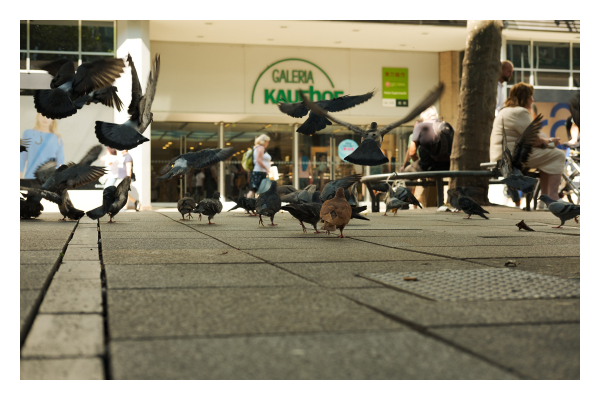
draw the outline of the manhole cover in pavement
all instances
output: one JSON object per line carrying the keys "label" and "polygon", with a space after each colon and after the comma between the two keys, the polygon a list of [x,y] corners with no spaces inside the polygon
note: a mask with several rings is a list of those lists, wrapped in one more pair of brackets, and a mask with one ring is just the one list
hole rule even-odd
{"label": "manhole cover in pavement", "polygon": [[441,301],[497,300],[520,299],[560,298],[580,298],[580,284],[578,280],[571,280],[521,271],[512,270],[508,268],[493,269],[446,271],[412,272],[364,273],[359,276],[430,299]]}

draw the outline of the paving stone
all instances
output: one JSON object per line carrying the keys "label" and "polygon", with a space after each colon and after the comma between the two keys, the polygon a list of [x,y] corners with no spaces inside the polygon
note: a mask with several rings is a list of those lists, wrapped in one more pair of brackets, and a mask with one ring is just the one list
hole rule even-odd
{"label": "paving stone", "polygon": [[[568,279],[580,279],[580,257],[526,257],[524,258],[511,258],[510,260],[515,261],[517,265],[514,269],[517,270],[536,273]],[[470,259],[480,264],[498,268],[506,268],[505,264],[509,259],[506,257],[503,258],[481,259]]]}
{"label": "paving stone", "polygon": [[66,238],[64,239],[52,239],[38,240],[40,239],[34,240],[20,240],[20,250],[56,250],[60,252],[66,244]]}
{"label": "paving stone", "polygon": [[114,341],[110,348],[112,370],[114,379],[201,379],[205,380],[230,379],[332,380],[401,379],[515,379],[515,376],[450,346],[412,331],[382,332],[269,336],[202,339],[182,339],[135,341]]}
{"label": "paving stone", "polygon": [[554,380],[559,379],[580,380],[580,324],[552,324],[545,325],[504,326],[482,327],[446,328],[432,329],[433,333],[498,363],[514,370],[532,379],[541,379]]}
{"label": "paving stone", "polygon": [[99,279],[101,271],[101,266],[99,260],[95,261],[69,261],[61,263],[61,264],[57,272],[53,277],[53,281],[68,281],[91,280],[95,280]]}
{"label": "paving stone", "polygon": [[111,224],[102,222],[100,225],[100,229],[101,233],[106,231],[107,232],[146,232],[161,231],[165,232],[172,231],[189,231],[192,229],[184,225],[170,221],[161,222],[159,223],[154,221],[146,222],[141,222],[119,221],[117,218],[116,222]]}
{"label": "paving stone", "polygon": [[230,248],[214,249],[180,249],[176,251],[166,249],[144,250],[134,249],[112,250],[103,248],[103,259],[105,264],[144,264],[156,263],[171,264],[190,263],[195,264],[201,262],[204,264],[211,264],[215,263],[224,264],[257,262],[262,263],[263,261],[241,251]]}
{"label": "paving stone", "polygon": [[288,263],[277,263],[277,265],[293,273],[303,277],[322,286],[334,288],[363,287],[382,287],[382,284],[357,276],[361,273],[383,272],[422,271],[455,270],[482,269],[481,265],[464,261],[452,260],[443,260],[439,261],[396,261],[362,262]]}
{"label": "paving stone", "polygon": [[130,239],[134,238],[139,239],[177,239],[181,238],[190,239],[198,239],[209,238],[211,237],[191,229],[188,231],[174,231],[164,232],[160,231],[154,232],[137,232],[105,231],[102,232],[102,239]]}
{"label": "paving stone", "polygon": [[179,249],[231,249],[231,246],[219,241],[206,236],[201,237],[187,238],[176,238],[172,239],[166,238],[159,238],[155,239],[147,238],[102,238],[102,247],[103,251],[108,251],[128,249],[163,249],[175,251]]}
{"label": "paving stone", "polygon": [[[295,261],[300,262],[331,262],[354,261],[363,261],[418,260],[440,260],[444,259],[435,255],[382,247],[375,247],[372,245],[362,245],[353,240],[352,243],[357,244],[350,248],[346,247],[338,251],[330,251],[318,250],[310,251],[306,249],[291,249],[284,251],[280,249],[271,250],[267,249],[251,250],[244,250],[245,252],[270,262],[274,263]],[[340,241],[346,240],[350,243],[350,239],[345,239],[339,238]]]}
{"label": "paving stone", "polygon": [[237,287],[260,286],[310,286],[315,284],[268,264],[220,264],[216,265],[196,264],[176,264],[162,265],[158,264],[136,265],[130,265],[106,264],[105,268],[107,276],[107,285],[109,289],[152,288],[199,287]]}
{"label": "paving stone", "polygon": [[53,280],[44,298],[40,308],[40,313],[102,313],[103,310],[102,305],[101,283],[99,274],[98,272],[96,279],[81,280],[75,281],[57,280]]}
{"label": "paving stone", "polygon": [[510,259],[522,257],[540,257],[557,256],[561,257],[570,256],[579,256],[579,247],[570,245],[554,245],[552,246],[499,246],[445,247],[419,247],[418,251],[437,255],[462,259],[477,258],[491,258],[506,257]]}
{"label": "paving stone", "polygon": [[430,327],[450,325],[467,325],[513,323],[579,322],[580,316],[580,299],[510,300],[486,301],[434,301],[397,290],[384,288],[373,288],[371,289],[339,289],[337,292],[361,303],[421,326]]}
{"label": "paving stone", "polygon": [[338,235],[314,234],[314,237],[300,237],[290,241],[290,238],[255,238],[242,238],[238,237],[234,238],[221,238],[222,241],[232,246],[241,250],[268,249],[278,249],[301,250],[313,252],[340,252],[344,249],[355,249],[362,246],[366,249],[373,247],[363,242],[359,242],[352,240],[346,240],[335,237]]}
{"label": "paving stone", "polygon": [[65,255],[63,259],[65,262],[70,261],[94,261],[99,260],[99,254],[97,246],[73,245],[75,246],[68,246]]}
{"label": "paving stone", "polygon": [[52,266],[56,263],[60,256],[60,250],[29,250],[25,251],[20,251],[20,265],[29,264],[48,264]]}
{"label": "paving stone", "polygon": [[104,371],[102,359],[97,357],[92,358],[51,359],[33,360],[20,360],[20,380],[104,380]]}
{"label": "paving stone", "polygon": [[[410,235],[422,231],[419,229],[396,229],[390,232],[390,230],[374,229],[356,229],[352,230],[345,228],[344,232],[352,233],[352,237],[375,236],[388,236],[392,235],[396,236],[405,235]],[[276,231],[260,231],[260,237],[265,238],[287,238],[318,239],[323,237],[323,235],[315,234],[314,231],[304,234],[299,223],[296,230]],[[255,238],[257,235],[254,230],[239,230],[237,231],[222,231],[208,232],[207,235],[220,239],[247,238]],[[305,224],[307,231],[310,227]]]}
{"label": "paving stone", "polygon": [[179,289],[108,290],[108,310],[110,339],[172,337],[231,334],[252,334],[267,333],[331,331],[368,331],[386,329],[401,329],[400,325],[347,299],[322,289],[310,287],[284,287],[278,288]]}
{"label": "paving stone", "polygon": [[92,228],[86,228],[78,227],[70,241],[68,245],[97,245],[98,241],[98,232],[96,227]]}
{"label": "paving stone", "polygon": [[23,265],[20,265],[20,290],[35,289],[42,289],[51,272],[52,272],[53,266],[52,264],[27,264]]}
{"label": "paving stone", "polygon": [[77,357],[102,355],[104,351],[103,322],[102,316],[98,314],[38,314],[21,351],[22,357]]}
{"label": "paving stone", "polygon": [[38,298],[41,294],[41,291],[37,290],[20,290],[20,331],[22,332],[25,322],[31,314],[34,306],[37,302]]}

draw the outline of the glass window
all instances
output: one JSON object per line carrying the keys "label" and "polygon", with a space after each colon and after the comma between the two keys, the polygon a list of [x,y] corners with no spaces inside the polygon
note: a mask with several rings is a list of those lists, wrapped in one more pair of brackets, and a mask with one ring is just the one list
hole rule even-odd
{"label": "glass window", "polygon": [[530,68],[530,42],[524,41],[507,41],[507,59],[511,61],[515,68]]}
{"label": "glass window", "polygon": [[81,35],[82,47],[82,52],[114,52],[114,36],[113,21],[82,21]]}
{"label": "glass window", "polygon": [[81,57],[82,63],[90,62],[102,59],[112,58],[111,56],[105,55],[82,55]]}
{"label": "glass window", "polygon": [[569,43],[534,42],[534,68],[547,69],[563,69],[570,70],[570,47]]}
{"label": "glass window", "polygon": [[536,80],[535,85],[538,86],[546,86],[569,87],[569,73],[547,72],[535,71]]}
{"label": "glass window", "polygon": [[20,20],[20,49],[22,50],[26,50],[27,48],[27,21],[25,20]]}
{"label": "glass window", "polygon": [[573,43],[573,69],[576,70],[580,70],[580,44],[578,43]]}
{"label": "glass window", "polygon": [[25,70],[26,68],[26,53],[20,53],[20,68],[21,70]]}
{"label": "glass window", "polygon": [[513,85],[516,83],[522,82],[530,84],[530,75],[531,75],[530,71],[524,71],[514,70],[511,78],[508,82],[508,85]]}
{"label": "glass window", "polygon": [[50,61],[56,60],[62,58],[68,59],[74,62],[75,69],[77,69],[78,61],[78,56],[69,54],[58,54],[36,53],[30,53],[30,70],[40,70],[42,65]]}
{"label": "glass window", "polygon": [[30,50],[59,51],[78,51],[78,21],[32,21],[30,23]]}
{"label": "glass window", "polygon": [[576,87],[580,87],[580,73],[573,73],[573,86]]}

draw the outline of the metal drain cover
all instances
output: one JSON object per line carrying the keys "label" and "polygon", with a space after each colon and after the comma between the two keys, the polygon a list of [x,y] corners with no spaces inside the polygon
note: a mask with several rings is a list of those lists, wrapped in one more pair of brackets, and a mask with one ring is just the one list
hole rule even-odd
{"label": "metal drain cover", "polygon": [[[494,269],[415,272],[364,273],[359,275],[365,278],[424,297],[440,301],[500,300],[517,299],[564,298],[580,298],[580,285],[579,281],[565,279],[505,268]],[[404,278],[416,278],[416,280],[408,280]]]}

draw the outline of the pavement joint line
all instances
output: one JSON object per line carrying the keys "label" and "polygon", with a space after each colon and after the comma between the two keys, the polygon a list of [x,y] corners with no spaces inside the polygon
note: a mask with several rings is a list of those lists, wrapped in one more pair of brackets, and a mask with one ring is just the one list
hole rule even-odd
{"label": "pavement joint line", "polygon": [[339,295],[345,297],[359,305],[360,305],[380,314],[411,329],[424,336],[434,339],[481,360],[508,373],[512,374],[521,379],[532,379],[532,378],[512,368],[508,367],[460,345],[429,331],[428,328],[385,311],[342,294]]}
{"label": "pavement joint line", "polygon": [[75,231],[79,224],[79,221],[77,221],[68,236],[65,243],[44,282],[40,290],[40,294],[33,305],[30,313],[23,323],[23,328],[20,334],[20,349],[22,349],[33,325],[35,319],[38,314],[45,296],[48,290],[54,276],[58,270],[66,252],[66,250],[70,241],[73,237]]}
{"label": "pavement joint line", "polygon": [[358,334],[363,333],[368,334],[386,332],[406,332],[406,328],[382,328],[375,332],[372,330],[339,330],[317,331],[289,332],[265,332],[251,333],[229,334],[208,334],[204,335],[160,336],[152,337],[148,336],[122,337],[112,339],[113,342],[121,341],[129,341],[133,340],[138,341],[175,340],[215,339],[239,338],[254,337],[282,337],[310,335],[344,334]]}
{"label": "pavement joint line", "polygon": [[208,289],[212,290],[217,289],[264,289],[279,288],[283,289],[288,288],[310,288],[310,286],[302,285],[259,285],[254,286],[189,286],[181,287],[183,286],[165,287],[139,287],[133,288],[115,287],[111,287],[108,289],[112,291],[147,290],[182,290],[187,289],[191,290],[198,289]]}
{"label": "pavement joint line", "polygon": [[29,356],[21,357],[22,362],[23,361],[46,360],[65,360],[74,359],[72,360],[81,359],[96,359],[100,357],[96,355],[80,355],[76,356],[70,355],[66,355],[68,356]]}
{"label": "pavement joint line", "polygon": [[533,326],[556,325],[580,325],[580,320],[573,320],[571,321],[551,321],[545,322],[541,321],[535,322],[517,322],[495,323],[460,324],[431,325],[429,325],[425,328],[428,330],[434,329],[457,328],[476,328],[499,327],[524,326]]}
{"label": "pavement joint line", "polygon": [[98,219],[97,224],[98,246],[98,255],[101,269],[100,273],[101,285],[102,309],[103,327],[104,349],[104,354],[101,356],[104,373],[104,380],[113,380],[110,359],[110,353],[109,349],[110,345],[110,333],[108,323],[109,325],[107,295],[107,285],[106,270],[103,258],[103,246],[102,241],[100,219]]}

